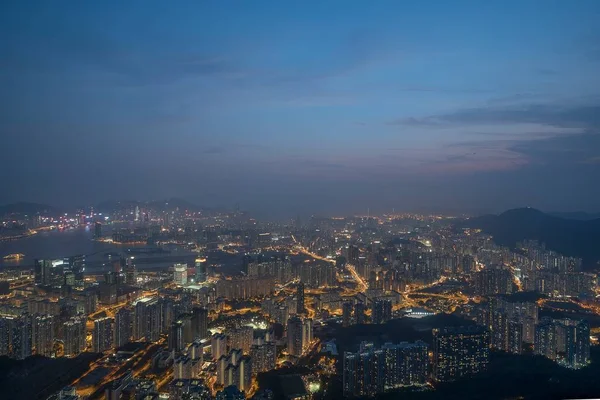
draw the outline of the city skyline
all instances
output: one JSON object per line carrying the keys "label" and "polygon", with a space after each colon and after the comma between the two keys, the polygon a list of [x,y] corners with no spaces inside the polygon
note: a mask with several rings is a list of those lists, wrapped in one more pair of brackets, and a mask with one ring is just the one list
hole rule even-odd
{"label": "city skyline", "polygon": [[389,210],[475,212],[497,212],[527,205],[547,211],[598,211],[595,200],[600,194],[599,132],[598,27],[600,8],[597,2],[490,2],[485,4],[432,2],[418,4],[382,1],[376,4],[307,2],[297,5],[262,2],[232,5],[182,2],[180,7],[166,7],[157,2],[109,7],[107,3],[3,2],[0,20],[4,29],[0,45],[7,56],[0,65],[0,82],[5,89],[0,96],[0,131],[5,139],[0,166],[3,189],[0,204],[24,200],[63,206],[77,206],[109,199],[157,199],[178,196],[207,207],[239,204],[260,215],[333,214]]}

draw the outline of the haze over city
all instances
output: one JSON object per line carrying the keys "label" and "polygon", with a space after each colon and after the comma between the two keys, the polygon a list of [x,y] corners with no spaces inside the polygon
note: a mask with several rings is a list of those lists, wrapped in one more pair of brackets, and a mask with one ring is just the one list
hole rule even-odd
{"label": "haze over city", "polygon": [[423,0],[328,1],[204,0],[4,0],[0,6],[0,400],[277,400],[402,399],[421,400],[600,399],[600,5],[600,0]]}
{"label": "haze over city", "polygon": [[153,200],[177,196],[208,207],[240,205],[263,216],[399,210],[470,212],[496,212],[519,206],[533,206],[548,211],[596,211],[600,192],[600,97],[600,27],[598,1],[409,2],[397,1],[357,2],[212,2],[178,1],[176,6],[157,1],[131,2],[6,1],[1,3],[0,122],[2,141],[0,204],[25,200],[60,206],[83,206],[110,199]]}

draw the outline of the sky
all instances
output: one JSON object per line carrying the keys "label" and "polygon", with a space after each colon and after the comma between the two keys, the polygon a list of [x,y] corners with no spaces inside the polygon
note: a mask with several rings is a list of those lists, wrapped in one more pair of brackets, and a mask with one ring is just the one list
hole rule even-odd
{"label": "sky", "polygon": [[495,212],[526,205],[549,211],[600,211],[600,1],[511,0],[497,1],[382,1],[329,0],[325,1],[118,1],[4,0],[0,4],[0,203],[31,201],[60,206],[88,205],[111,199],[152,200],[178,196],[204,206],[239,207],[261,214],[351,213],[388,211]]}

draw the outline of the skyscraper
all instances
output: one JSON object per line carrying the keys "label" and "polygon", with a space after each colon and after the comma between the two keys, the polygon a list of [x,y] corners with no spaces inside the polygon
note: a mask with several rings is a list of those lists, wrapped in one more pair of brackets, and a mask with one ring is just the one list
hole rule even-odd
{"label": "skyscraper", "polygon": [[287,325],[287,348],[288,354],[296,356],[300,356],[303,351],[303,324],[301,319],[295,316],[293,316],[288,320]]}
{"label": "skyscraper", "polygon": [[137,283],[137,271],[133,256],[129,258],[127,258],[125,264],[124,268],[125,278],[125,284],[135,286]]}
{"label": "skyscraper", "polygon": [[37,315],[32,318],[32,343],[35,350],[35,354],[42,355],[48,357],[52,356],[55,337],[55,318],[51,315]]}
{"label": "skyscraper", "polygon": [[487,368],[490,349],[490,335],[487,328],[479,326],[472,326],[468,327],[433,329],[433,376],[436,381],[442,382],[455,380],[459,378],[477,373]]}
{"label": "skyscraper", "polygon": [[0,356],[6,356],[10,355],[11,327],[13,317],[4,317],[0,316]]}
{"label": "skyscraper", "polygon": [[12,319],[12,331],[11,335],[12,339],[12,354],[13,358],[20,360],[24,359],[32,354],[32,342],[31,319],[29,315],[25,314]]}
{"label": "skyscraper", "polygon": [[132,335],[132,311],[127,308],[120,308],[115,315],[115,328],[114,345],[116,348],[120,348],[130,342]]}
{"label": "skyscraper", "polygon": [[353,304],[350,302],[344,302],[342,305],[342,326],[345,327],[352,325],[352,316]]}
{"label": "skyscraper", "polygon": [[376,394],[383,393],[385,389],[385,371],[386,359],[384,350],[369,347],[363,349],[358,353],[345,352],[343,360],[343,387],[344,395],[349,397],[354,396],[375,396]]}
{"label": "skyscraper", "polygon": [[40,260],[36,259],[34,262],[35,265],[34,270],[34,280],[36,285],[49,285],[50,283],[52,264],[51,260]]}
{"label": "skyscraper", "polygon": [[392,313],[392,302],[389,300],[377,300],[373,303],[372,316],[372,320],[374,324],[382,324],[387,322],[391,319]]}
{"label": "skyscraper", "polygon": [[398,344],[386,343],[381,347],[385,354],[385,386],[386,390],[411,385],[422,385],[427,382],[429,365],[428,345],[420,340],[414,343],[402,342]]}
{"label": "skyscraper", "polygon": [[206,259],[204,258],[197,258],[195,261],[196,277],[196,281],[200,283],[205,282],[207,277],[206,264]]}
{"label": "skyscraper", "polygon": [[153,297],[144,297],[137,300],[134,304],[134,308],[135,312],[133,328],[133,336],[135,340],[145,340],[151,342],[159,341],[162,325],[160,304],[157,298]]}
{"label": "skyscraper", "polygon": [[175,264],[174,267],[174,271],[173,280],[175,284],[182,286],[187,284],[187,265],[183,264]]}
{"label": "skyscraper", "polygon": [[176,353],[180,353],[184,347],[183,326],[183,322],[180,320],[173,322],[169,331],[168,340],[168,345],[169,351],[172,351]]}
{"label": "skyscraper", "polygon": [[112,318],[106,317],[94,321],[94,329],[92,337],[93,341],[93,352],[100,353],[106,351],[112,348],[113,344],[113,322]]}
{"label": "skyscraper", "polygon": [[297,312],[298,314],[302,314],[304,312],[305,308],[305,295],[304,290],[305,292],[305,287],[303,283],[299,283],[297,287],[296,298],[297,296]]}
{"label": "skyscraper", "polygon": [[308,349],[313,339],[313,320],[309,318],[307,318],[302,321],[302,345],[303,351]]}
{"label": "skyscraper", "polygon": [[85,318],[74,317],[64,323],[62,328],[63,330],[64,355],[70,357],[75,357],[86,349],[86,331]]}
{"label": "skyscraper", "polygon": [[194,307],[192,313],[193,313],[192,318],[192,322],[194,335],[195,339],[204,339],[208,337],[208,327],[209,317],[208,310],[204,308]]}
{"label": "skyscraper", "polygon": [[366,314],[365,316],[366,307],[364,303],[360,302],[358,302],[357,304],[356,302],[354,309],[354,313],[355,315],[354,320],[356,324],[365,324],[366,322]]}
{"label": "skyscraper", "polygon": [[588,365],[590,361],[590,328],[587,321],[576,321],[568,320],[564,322],[566,332],[565,333],[565,365],[571,368],[576,369],[584,367]]}
{"label": "skyscraper", "polygon": [[173,366],[173,373],[174,379],[192,379],[192,370],[193,364],[192,359],[186,356],[177,357],[174,361]]}
{"label": "skyscraper", "polygon": [[94,224],[94,236],[97,240],[98,239],[102,237],[102,224],[98,221],[97,220]]}
{"label": "skyscraper", "polygon": [[250,350],[250,353],[253,365],[253,369],[255,373],[269,371],[275,368],[276,362],[276,346],[274,342],[266,342],[259,345],[253,345]]}
{"label": "skyscraper", "polygon": [[230,347],[233,349],[240,349],[244,354],[248,354],[253,341],[253,335],[254,329],[250,326],[243,326],[238,328],[231,331],[229,335],[230,343]]}
{"label": "skyscraper", "polygon": [[567,319],[555,320],[548,318],[543,318],[536,327],[534,349],[535,353],[543,356],[555,361],[564,366],[570,368],[577,369],[588,365],[590,356],[590,329],[587,321],[579,321]]}
{"label": "skyscraper", "polygon": [[227,348],[227,336],[223,334],[214,334],[211,339],[211,351],[213,360],[218,360],[222,356],[226,354]]}

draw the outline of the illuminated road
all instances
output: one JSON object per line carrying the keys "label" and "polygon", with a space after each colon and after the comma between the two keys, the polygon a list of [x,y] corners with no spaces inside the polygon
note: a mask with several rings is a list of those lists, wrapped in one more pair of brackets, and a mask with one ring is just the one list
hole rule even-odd
{"label": "illuminated road", "polygon": [[367,290],[368,289],[368,285],[367,284],[364,280],[357,272],[354,266],[350,264],[346,264],[346,268],[350,273],[359,287],[359,291],[363,292]]}

